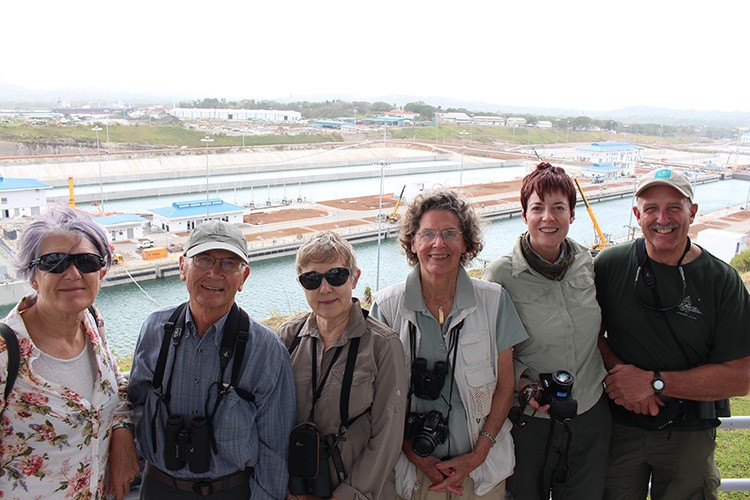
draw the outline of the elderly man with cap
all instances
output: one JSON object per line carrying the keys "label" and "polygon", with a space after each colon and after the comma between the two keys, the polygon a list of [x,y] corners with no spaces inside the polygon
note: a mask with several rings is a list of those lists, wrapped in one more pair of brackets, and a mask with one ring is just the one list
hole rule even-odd
{"label": "elderly man with cap", "polygon": [[750,392],[750,301],[747,290],[735,270],[691,241],[687,233],[698,209],[689,180],[679,172],[665,167],[644,176],[638,183],[633,211],[643,234],[638,240],[606,249],[595,260],[597,294],[602,311],[603,327],[600,348],[609,375],[605,380],[606,390],[612,403],[614,421],[606,483],[605,499],[645,499],[650,481],[652,500],[716,498],[720,479],[714,460],[715,439],[719,416],[728,416],[728,398]]}
{"label": "elderly man with cap", "polygon": [[271,330],[252,319],[235,304],[235,296],[242,288],[249,274],[246,239],[238,228],[224,221],[212,220],[198,225],[188,239],[185,254],[180,257],[180,278],[187,283],[189,302],[159,309],[149,315],[144,322],[136,348],[128,391],[130,399],[143,411],[137,427],[138,448],[146,462],[140,498],[165,500],[209,497],[213,499],[284,499],[287,487],[288,435],[296,419],[295,392],[288,352]]}

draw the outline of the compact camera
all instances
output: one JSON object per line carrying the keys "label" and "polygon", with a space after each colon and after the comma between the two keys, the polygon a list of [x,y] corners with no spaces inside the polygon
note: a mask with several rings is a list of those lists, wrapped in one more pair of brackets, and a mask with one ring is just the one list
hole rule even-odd
{"label": "compact camera", "polygon": [[566,420],[574,418],[577,413],[577,401],[572,398],[572,390],[574,382],[574,376],[569,372],[565,370],[557,370],[551,373],[540,373],[540,380],[543,391],[539,401],[540,405],[550,404],[550,417],[562,420]]}
{"label": "compact camera", "polygon": [[184,417],[177,415],[172,415],[167,420],[165,432],[165,449],[164,453],[165,465],[168,470],[179,470],[189,464],[189,470],[194,473],[204,473],[209,470],[211,454],[209,421],[203,417],[193,417],[188,428],[185,424]]}
{"label": "compact camera", "polygon": [[427,360],[424,358],[416,358],[412,365],[412,382],[414,390],[413,394],[420,399],[433,400],[437,400],[440,396],[441,391],[445,382],[449,367],[448,363],[444,361],[435,361],[432,371],[427,369]]}
{"label": "compact camera", "polygon": [[426,457],[431,455],[434,451],[436,447],[444,442],[448,436],[449,431],[448,422],[439,411],[433,410],[425,414],[412,412],[407,416],[405,428],[405,439],[411,439],[412,450],[420,457]]}

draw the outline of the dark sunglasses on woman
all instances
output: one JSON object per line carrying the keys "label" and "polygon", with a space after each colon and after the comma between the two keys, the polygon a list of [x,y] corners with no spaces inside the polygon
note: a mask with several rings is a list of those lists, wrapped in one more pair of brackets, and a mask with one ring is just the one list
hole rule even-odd
{"label": "dark sunglasses on woman", "polygon": [[350,269],[342,267],[336,267],[338,268],[333,268],[322,274],[314,271],[304,273],[298,276],[298,280],[303,287],[308,290],[315,290],[320,287],[324,278],[332,286],[337,287],[343,285],[348,279],[350,275]]}
{"label": "dark sunglasses on woman", "polygon": [[105,264],[104,258],[99,255],[91,253],[68,254],[59,253],[51,253],[43,255],[31,261],[29,265],[29,270],[35,265],[39,270],[50,273],[60,274],[66,271],[72,262],[81,273],[92,273],[100,270]]}

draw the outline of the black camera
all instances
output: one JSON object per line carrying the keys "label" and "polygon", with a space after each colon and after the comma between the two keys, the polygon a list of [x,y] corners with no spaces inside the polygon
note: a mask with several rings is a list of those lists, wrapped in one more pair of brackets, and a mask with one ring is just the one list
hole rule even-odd
{"label": "black camera", "polygon": [[434,451],[436,447],[444,442],[448,436],[449,431],[448,422],[439,411],[433,410],[425,414],[412,412],[407,416],[405,428],[405,438],[411,440],[412,449],[419,457],[426,457],[431,455]]}
{"label": "black camera", "polygon": [[435,361],[432,371],[427,369],[427,360],[423,358],[416,358],[413,363],[412,368],[413,394],[420,399],[435,400],[439,398],[448,372],[449,366],[447,362],[443,361]]}
{"label": "black camera", "polygon": [[168,418],[165,431],[165,449],[164,453],[165,465],[168,470],[179,470],[189,464],[189,470],[194,473],[204,473],[209,470],[211,453],[209,422],[203,417],[196,417],[191,420],[189,428],[185,426],[185,422],[182,416],[173,415]]}
{"label": "black camera", "polygon": [[550,416],[557,419],[566,420],[574,418],[577,413],[577,401],[572,398],[572,390],[574,382],[574,378],[572,374],[565,370],[557,370],[551,373],[542,373],[539,375],[543,392],[539,400],[540,405],[550,404]]}

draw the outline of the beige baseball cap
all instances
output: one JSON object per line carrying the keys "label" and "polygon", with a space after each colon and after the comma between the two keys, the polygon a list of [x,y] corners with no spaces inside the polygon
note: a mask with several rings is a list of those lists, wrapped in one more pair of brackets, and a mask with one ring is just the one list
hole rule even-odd
{"label": "beige baseball cap", "polygon": [[221,249],[229,251],[242,258],[244,262],[248,262],[247,242],[242,232],[235,225],[219,220],[211,220],[202,223],[195,228],[187,240],[185,254],[186,257],[192,257],[200,253],[215,249]]}
{"label": "beige baseball cap", "polygon": [[665,185],[673,188],[692,202],[693,196],[693,191],[690,181],[687,176],[676,170],[667,168],[661,168],[653,171],[641,177],[637,185],[635,196],[639,196],[644,191],[649,188],[656,185]]}

